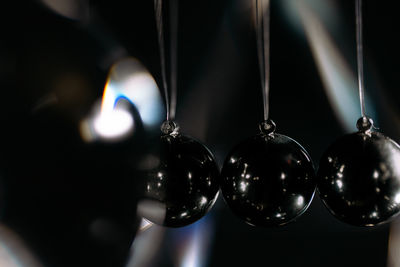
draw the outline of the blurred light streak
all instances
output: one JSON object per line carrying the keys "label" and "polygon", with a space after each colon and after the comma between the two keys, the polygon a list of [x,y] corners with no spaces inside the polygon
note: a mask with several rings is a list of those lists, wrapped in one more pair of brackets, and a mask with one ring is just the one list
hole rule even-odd
{"label": "blurred light streak", "polygon": [[[287,10],[297,10],[299,16],[290,15],[292,19],[300,19],[297,24],[303,25],[306,36],[319,71],[328,97],[332,106],[342,125],[349,131],[353,131],[357,120],[360,116],[360,109],[357,82],[356,76],[332,39],[321,20],[318,14],[325,14],[326,10],[329,6],[324,6],[320,4],[312,7],[319,9],[317,14],[307,2],[314,4],[315,1],[299,0],[297,1],[286,1],[286,5],[293,5]],[[372,104],[366,96],[367,114],[373,118],[375,113]]]}
{"label": "blurred light streak", "polygon": [[[328,0],[323,1],[319,0],[300,0],[301,4],[305,4],[311,7],[315,10],[318,10],[318,13],[321,20],[326,25],[330,28],[335,28],[339,23],[338,10],[336,1]],[[283,0],[278,3],[281,4],[285,13],[284,15],[288,18],[288,21],[292,27],[298,34],[303,34],[303,29],[300,15],[296,1],[290,0]]]}
{"label": "blurred light streak", "polygon": [[44,108],[48,106],[51,106],[57,104],[59,101],[56,95],[57,94],[52,93],[47,95],[46,95],[40,99],[39,100],[33,108],[32,112],[34,113],[39,111]]}
{"label": "blurred light streak", "polygon": [[145,128],[158,127],[162,121],[163,102],[157,85],[152,77],[140,62],[132,58],[126,58],[117,62],[111,67],[101,102],[101,107],[94,105],[92,113],[81,123],[81,133],[84,140],[90,142],[99,139],[106,141],[119,141],[129,137],[132,133],[134,129],[135,123],[133,115],[128,106],[121,103],[121,99],[127,100],[137,109],[142,123]]}
{"label": "blurred light streak", "polygon": [[43,267],[27,248],[19,237],[4,225],[0,224],[0,267]]}
{"label": "blurred light streak", "polygon": [[89,1],[87,0],[41,0],[42,4],[51,10],[55,13],[64,17],[75,20],[85,20],[89,19],[90,11]]}
{"label": "blurred light streak", "polygon": [[387,266],[390,267],[396,267],[400,266],[400,220],[398,219],[392,222],[390,226],[390,232],[388,242],[388,251]]}
{"label": "blurred light streak", "polygon": [[142,218],[142,223],[138,233],[131,248],[131,255],[126,267],[139,267],[160,266],[156,265],[158,260],[157,255],[163,240],[164,235],[166,228],[153,224]]}
{"label": "blurred light streak", "polygon": [[207,266],[207,262],[211,251],[212,239],[214,235],[214,222],[212,217],[213,216],[209,214],[197,222],[191,225],[184,228],[178,230],[177,237],[177,248],[175,248],[176,258],[176,266],[185,267],[203,267]]}

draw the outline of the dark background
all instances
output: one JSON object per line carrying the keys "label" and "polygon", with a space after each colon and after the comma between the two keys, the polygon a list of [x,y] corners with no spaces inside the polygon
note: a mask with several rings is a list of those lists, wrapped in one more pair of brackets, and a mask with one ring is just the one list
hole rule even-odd
{"label": "dark background", "polygon": [[[70,1],[75,10],[62,8],[67,1],[54,1],[52,6],[40,1],[6,4],[2,8],[0,47],[0,73],[1,91],[0,104],[2,200],[1,204],[2,224],[21,238],[32,253],[46,266],[123,266],[136,231],[134,171],[126,166],[126,159],[139,160],[153,131],[134,134],[129,141],[112,145],[97,143],[93,145],[83,145],[76,128],[77,122],[89,111],[94,101],[101,97],[110,67],[122,57],[138,58],[161,85],[161,80],[156,28],[152,1]],[[231,148],[243,139],[256,133],[258,124],[262,119],[262,104],[251,0],[219,0],[215,1],[179,1],[178,91],[177,120],[184,132],[204,142],[214,153],[220,165]],[[388,266],[388,237],[395,238],[395,222],[375,228],[357,228],[343,224],[331,216],[316,195],[308,211],[296,222],[281,228],[264,229],[248,226],[233,215],[220,197],[212,211],[205,219],[208,228],[198,227],[161,231],[153,245],[154,253],[144,266]],[[306,38],[305,27],[296,15],[297,9],[293,9],[293,1],[272,1],[271,26],[271,118],[277,123],[277,131],[293,138],[303,145],[312,156],[315,166],[326,147],[344,133],[355,130],[355,123],[349,126],[326,93],[333,88],[326,87],[311,49],[313,40]],[[398,75],[400,68],[398,3],[364,0],[364,29],[366,88],[371,105],[367,109],[379,128],[396,141],[400,141]],[[305,0],[299,2],[314,12],[350,69],[354,86],[356,69],[354,3],[347,0]],[[189,236],[199,230],[201,236],[208,236],[207,248],[200,249],[197,256],[203,259],[196,265],[183,265],[179,251],[185,251],[179,241],[181,236]],[[47,93],[61,94],[65,101],[35,113],[35,106]],[[105,218],[106,224],[99,237],[90,236],[84,226],[97,218]],[[357,87],[345,88],[343,98],[357,95]],[[146,258],[146,252],[134,247],[132,257]],[[58,90],[61,85],[70,93],[63,95]],[[327,47],[325,54],[333,53]],[[359,114],[347,114],[356,118]]]}

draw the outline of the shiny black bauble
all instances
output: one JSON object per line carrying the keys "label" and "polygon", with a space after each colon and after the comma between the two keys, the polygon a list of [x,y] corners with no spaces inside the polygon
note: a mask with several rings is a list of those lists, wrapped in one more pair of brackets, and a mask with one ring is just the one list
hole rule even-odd
{"label": "shiny black bauble", "polygon": [[372,131],[360,131],[355,133],[346,135],[342,137],[332,144],[324,154],[320,162],[318,173],[318,188],[320,196],[326,206],[333,215],[342,221],[357,226],[374,226],[388,221],[398,214],[400,210],[400,147],[394,141],[380,133]]}
{"label": "shiny black bauble", "polygon": [[265,135],[260,134],[250,138],[237,146],[227,157],[222,170],[221,181],[221,191],[227,204],[236,215],[251,225],[268,227],[284,225],[292,221],[305,212],[312,200],[315,190],[315,174],[312,162],[306,151],[294,140],[286,136],[278,134]]}
{"label": "shiny black bauble", "polygon": [[143,188],[144,192],[143,198],[139,202],[138,210],[139,214],[154,223],[169,227],[180,227],[188,225],[202,218],[212,207],[218,195],[219,186],[218,182],[219,170],[212,154],[205,146],[193,139],[182,134],[172,135],[162,135],[159,142],[159,148],[158,155],[148,159],[147,165],[151,167],[146,171]]}

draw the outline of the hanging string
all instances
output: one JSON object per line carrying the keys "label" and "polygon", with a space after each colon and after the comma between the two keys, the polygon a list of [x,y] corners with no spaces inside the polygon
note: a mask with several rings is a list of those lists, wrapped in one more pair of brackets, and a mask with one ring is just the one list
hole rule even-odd
{"label": "hanging string", "polygon": [[169,0],[170,8],[169,20],[170,24],[170,87],[168,87],[166,56],[165,49],[163,14],[163,0],[154,0],[154,5],[159,46],[160,54],[161,73],[162,77],[164,91],[166,110],[166,117],[167,121],[174,120],[176,111],[177,87],[177,45],[178,11],[178,0]]}
{"label": "hanging string", "polygon": [[264,117],[265,121],[269,119],[269,95],[270,83],[269,85],[270,77],[270,0],[256,0],[256,30],[257,40],[258,56],[260,72],[262,91],[263,95]]}
{"label": "hanging string", "polygon": [[357,57],[358,75],[358,79],[359,95],[360,99],[361,115],[362,117],[366,117],[365,110],[364,87],[364,78],[363,59],[363,55],[362,22],[362,0],[356,0],[355,2],[356,18],[356,31],[357,53]]}
{"label": "hanging string", "polygon": [[169,113],[172,120],[175,118],[176,109],[177,95],[177,48],[178,26],[178,0],[170,0],[170,34],[171,54],[170,52],[171,58],[171,69],[170,73],[171,85],[170,95],[171,93],[170,104],[170,109]]}

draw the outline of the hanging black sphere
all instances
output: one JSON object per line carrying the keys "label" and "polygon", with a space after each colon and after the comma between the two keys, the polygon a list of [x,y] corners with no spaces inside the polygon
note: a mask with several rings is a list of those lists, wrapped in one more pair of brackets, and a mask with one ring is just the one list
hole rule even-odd
{"label": "hanging black sphere", "polygon": [[251,225],[268,227],[284,225],[292,221],[305,212],[312,200],[315,190],[315,174],[311,158],[304,149],[294,140],[284,135],[273,133],[275,126],[272,121],[260,125],[262,133],[248,139],[240,144],[227,156],[222,170],[221,181],[221,191],[225,200],[234,213]]}
{"label": "hanging black sphere", "polygon": [[178,133],[176,124],[168,120],[161,129],[166,133],[160,137],[159,143],[158,158],[152,160],[154,164],[147,170],[144,181],[144,196],[139,203],[138,210],[139,214],[154,223],[169,227],[180,227],[188,225],[202,218],[212,207],[218,195],[219,187],[218,181],[219,177],[219,170],[215,160],[212,154],[204,145],[189,137]]}
{"label": "hanging black sphere", "polygon": [[359,132],[346,135],[340,138],[331,145],[321,158],[318,173],[318,188],[320,196],[329,211],[341,221],[358,226],[372,226],[384,223],[396,216],[400,210],[400,146],[389,138],[378,132],[371,131],[372,121],[365,117],[358,121]]}

